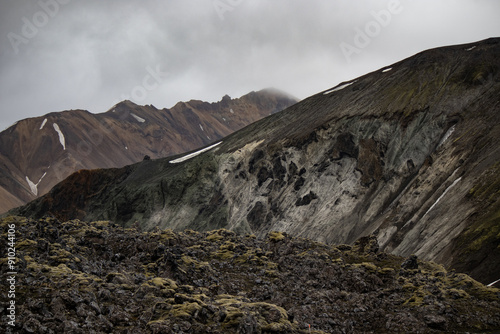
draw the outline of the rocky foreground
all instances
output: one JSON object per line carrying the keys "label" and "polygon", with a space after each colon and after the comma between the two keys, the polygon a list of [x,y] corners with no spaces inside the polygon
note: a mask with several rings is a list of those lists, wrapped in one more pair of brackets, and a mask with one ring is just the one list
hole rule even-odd
{"label": "rocky foreground", "polygon": [[[260,240],[251,235],[239,236],[225,229],[203,233],[188,231],[177,233],[167,230],[144,233],[135,228],[125,229],[106,221],[88,223],[76,220],[63,222],[50,218],[35,220],[18,217],[9,217],[1,220],[1,250],[8,250],[8,226],[15,223],[16,237],[16,328],[8,326],[7,294],[2,293],[1,330],[25,333],[310,333],[385,333],[486,332],[500,329],[500,290],[484,286],[466,275],[447,271],[441,266],[431,262],[423,262],[414,257],[404,258],[379,252],[376,238],[363,237],[353,245],[331,246],[277,232],[270,232],[265,240]],[[2,282],[7,281],[7,258],[1,258]]]}

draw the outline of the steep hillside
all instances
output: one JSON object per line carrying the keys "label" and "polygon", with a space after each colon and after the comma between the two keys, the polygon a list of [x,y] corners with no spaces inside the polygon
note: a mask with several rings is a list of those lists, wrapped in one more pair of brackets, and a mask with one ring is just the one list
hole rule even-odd
{"label": "steep hillside", "polygon": [[34,199],[50,190],[54,185],[79,169],[120,167],[140,161],[147,155],[152,158],[166,157],[195,149],[219,139],[249,124],[289,106],[298,101],[277,90],[269,89],[257,92],[253,92],[234,100],[226,95],[218,103],[210,103],[194,100],[187,102],[180,102],[170,109],[157,109],[153,106],[140,106],[128,101],[120,102],[105,113],[95,114],[80,110],[51,113],[41,117],[22,120],[0,134],[0,213]]}
{"label": "steep hillside", "polygon": [[[18,234],[16,264],[16,333],[264,333],[440,333],[489,332],[500,329],[500,290],[484,286],[465,275],[447,271],[441,266],[410,257],[406,259],[379,252],[375,238],[363,238],[352,245],[329,246],[278,232],[271,232],[261,240],[252,235],[239,236],[229,230],[217,230],[205,233],[186,231],[178,233],[168,230],[145,233],[134,229],[124,229],[105,221],[87,223],[76,220],[61,222],[51,218],[35,221],[17,217],[0,220],[1,231],[13,224]],[[7,231],[0,240],[0,246],[6,250]],[[0,328],[7,332],[7,321],[2,321]],[[7,312],[2,307],[0,314],[4,319]],[[7,274],[1,274],[2,281],[7,281]]]}
{"label": "steep hillside", "polygon": [[469,273],[484,284],[500,279],[499,215],[500,203],[500,149],[498,145],[500,133],[500,39],[496,38],[470,44],[429,50],[315,95],[279,113],[255,123],[223,139],[220,144],[184,161],[178,157],[143,162],[117,170],[87,170],[74,174],[52,189],[49,194],[12,213],[37,217],[51,214],[61,219],[110,220],[126,227],[136,222],[146,230],[161,228],[207,230],[225,228],[241,233],[253,233],[262,238],[273,229],[327,243],[352,243],[361,236],[375,234],[383,250],[404,256],[415,255]]}

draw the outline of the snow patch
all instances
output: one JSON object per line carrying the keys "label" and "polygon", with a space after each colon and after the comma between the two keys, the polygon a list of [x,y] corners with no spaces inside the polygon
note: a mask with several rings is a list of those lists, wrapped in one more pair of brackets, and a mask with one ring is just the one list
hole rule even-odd
{"label": "snow patch", "polygon": [[42,123],[39,129],[42,130],[46,123],[47,122],[47,118],[45,118]]}
{"label": "snow patch", "polygon": [[223,141],[219,142],[210,146],[200,150],[193,153],[191,153],[183,157],[174,160],[168,161],[171,163],[179,163],[185,161],[203,153],[221,144],[222,142]]}
{"label": "snow patch", "polygon": [[339,91],[351,85],[357,81],[351,81],[353,82],[346,83],[339,86],[331,90],[327,91],[322,94],[326,95],[329,94],[333,92]]}
{"label": "snow patch", "polygon": [[466,49],[466,51],[470,51],[476,48],[476,46],[472,46],[472,47]]}
{"label": "snow patch", "polygon": [[200,123],[199,126],[202,131],[204,131],[204,129],[202,125]]}
{"label": "snow patch", "polygon": [[66,150],[65,139],[65,138],[61,130],[57,124],[55,123],[53,123],[53,127],[58,134],[59,138],[59,140],[62,146],[63,146],[63,150]]}
{"label": "snow patch", "polygon": [[461,177],[460,177],[456,179],[443,193],[436,201],[427,211],[422,218],[426,216],[438,203],[446,194],[449,190],[455,186],[461,179]]}
{"label": "snow patch", "polygon": [[488,286],[492,286],[499,282],[500,282],[500,278],[499,280],[497,280],[487,285]]}
{"label": "snow patch", "polygon": [[28,176],[26,176],[26,180],[30,188],[32,193],[36,196],[37,196],[38,192],[38,186],[44,177],[47,173],[45,172],[41,177],[37,183],[36,184],[30,180]]}
{"label": "snow patch", "polygon": [[383,70],[382,69],[382,73],[385,73],[392,70],[392,67],[388,68],[387,68]]}
{"label": "snow patch", "polygon": [[223,116],[222,118],[224,122],[227,122],[225,118]]}
{"label": "snow patch", "polygon": [[125,146],[125,149],[128,150],[128,148],[129,147]]}
{"label": "snow patch", "polygon": [[34,182],[33,182],[30,180],[28,176],[26,176],[26,180],[30,188],[32,193],[36,196],[37,196],[37,191],[38,193],[37,186]]}
{"label": "snow patch", "polygon": [[455,131],[456,125],[453,125],[445,134],[438,145],[438,148],[443,145],[445,141],[449,138],[454,131]]}
{"label": "snow patch", "polygon": [[230,109],[230,113],[234,114],[234,113],[233,109]]}
{"label": "snow patch", "polygon": [[132,113],[131,114],[138,122],[142,123],[146,122],[144,121],[146,120]]}

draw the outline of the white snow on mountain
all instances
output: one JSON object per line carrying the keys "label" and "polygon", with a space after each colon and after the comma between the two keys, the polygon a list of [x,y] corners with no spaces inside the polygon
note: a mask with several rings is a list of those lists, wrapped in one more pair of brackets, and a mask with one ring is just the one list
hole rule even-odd
{"label": "white snow on mountain", "polygon": [[171,163],[179,163],[185,161],[203,153],[217,146],[222,143],[222,141],[207,147],[195,152],[189,154],[180,158],[174,160],[168,161]]}
{"label": "white snow on mountain", "polygon": [[65,139],[65,138],[61,130],[58,125],[59,124],[53,123],[53,127],[58,134],[59,138],[59,140],[62,146],[63,146],[63,150],[66,150]]}
{"label": "white snow on mountain", "polygon": [[448,139],[455,130],[456,126],[454,124],[445,134],[438,145],[438,148],[443,145],[446,140]]}
{"label": "white snow on mountain", "polygon": [[461,177],[460,177],[456,179],[443,193],[436,201],[427,211],[424,215],[423,217],[425,217],[438,203],[446,194],[449,190],[455,186],[461,179]]}
{"label": "white snow on mountain", "polygon": [[36,184],[30,180],[28,176],[26,176],[26,180],[30,188],[32,193],[36,196],[37,196],[38,192],[38,186],[44,177],[47,173],[45,172],[41,177],[37,183]]}
{"label": "white snow on mountain", "polygon": [[339,91],[351,85],[357,81],[351,81],[353,82],[346,83],[339,86],[331,90],[327,91],[322,94],[326,95],[329,94],[333,92]]}
{"label": "white snow on mountain", "polygon": [[132,113],[131,114],[138,122],[142,123],[146,122],[144,121],[146,120]]}
{"label": "white snow on mountain", "polygon": [[499,282],[500,282],[500,278],[499,280],[497,280],[487,285],[488,286],[492,286]]}
{"label": "white snow on mountain", "polygon": [[42,130],[46,123],[47,122],[47,118],[45,118],[42,123],[39,129]]}

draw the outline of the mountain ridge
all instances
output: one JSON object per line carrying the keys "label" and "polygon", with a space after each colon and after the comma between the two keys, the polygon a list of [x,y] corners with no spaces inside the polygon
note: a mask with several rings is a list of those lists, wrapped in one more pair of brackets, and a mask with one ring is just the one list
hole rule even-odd
{"label": "mountain ridge", "polygon": [[470,274],[485,284],[499,279],[500,271],[496,265],[500,259],[498,228],[500,161],[497,142],[500,137],[499,69],[500,39],[493,38],[479,42],[428,50],[355,79],[341,83],[308,98],[279,113],[252,124],[224,138],[218,146],[178,165],[169,162],[182,156],[143,162],[114,171],[105,170],[83,171],[71,176],[45,196],[11,213],[36,217],[51,214],[60,219],[110,220],[127,227],[137,222],[145,230],[160,228],[207,230],[225,228],[262,237],[274,229],[328,243],[352,243],[361,236],[376,234],[382,249],[403,256],[415,255]]}
{"label": "mountain ridge", "polygon": [[298,100],[283,92],[269,89],[246,94],[239,98],[233,99],[226,95],[221,101],[211,103],[193,100],[179,103],[169,109],[165,108],[160,110],[153,106],[141,106],[129,101],[119,102],[106,112],[93,114],[85,110],[75,110],[49,113],[45,115],[19,121],[0,134],[0,212],[25,203],[45,193],[57,183],[79,169],[120,167],[142,160],[144,156],[159,158],[192,150],[218,139],[248,124],[285,108]]}

